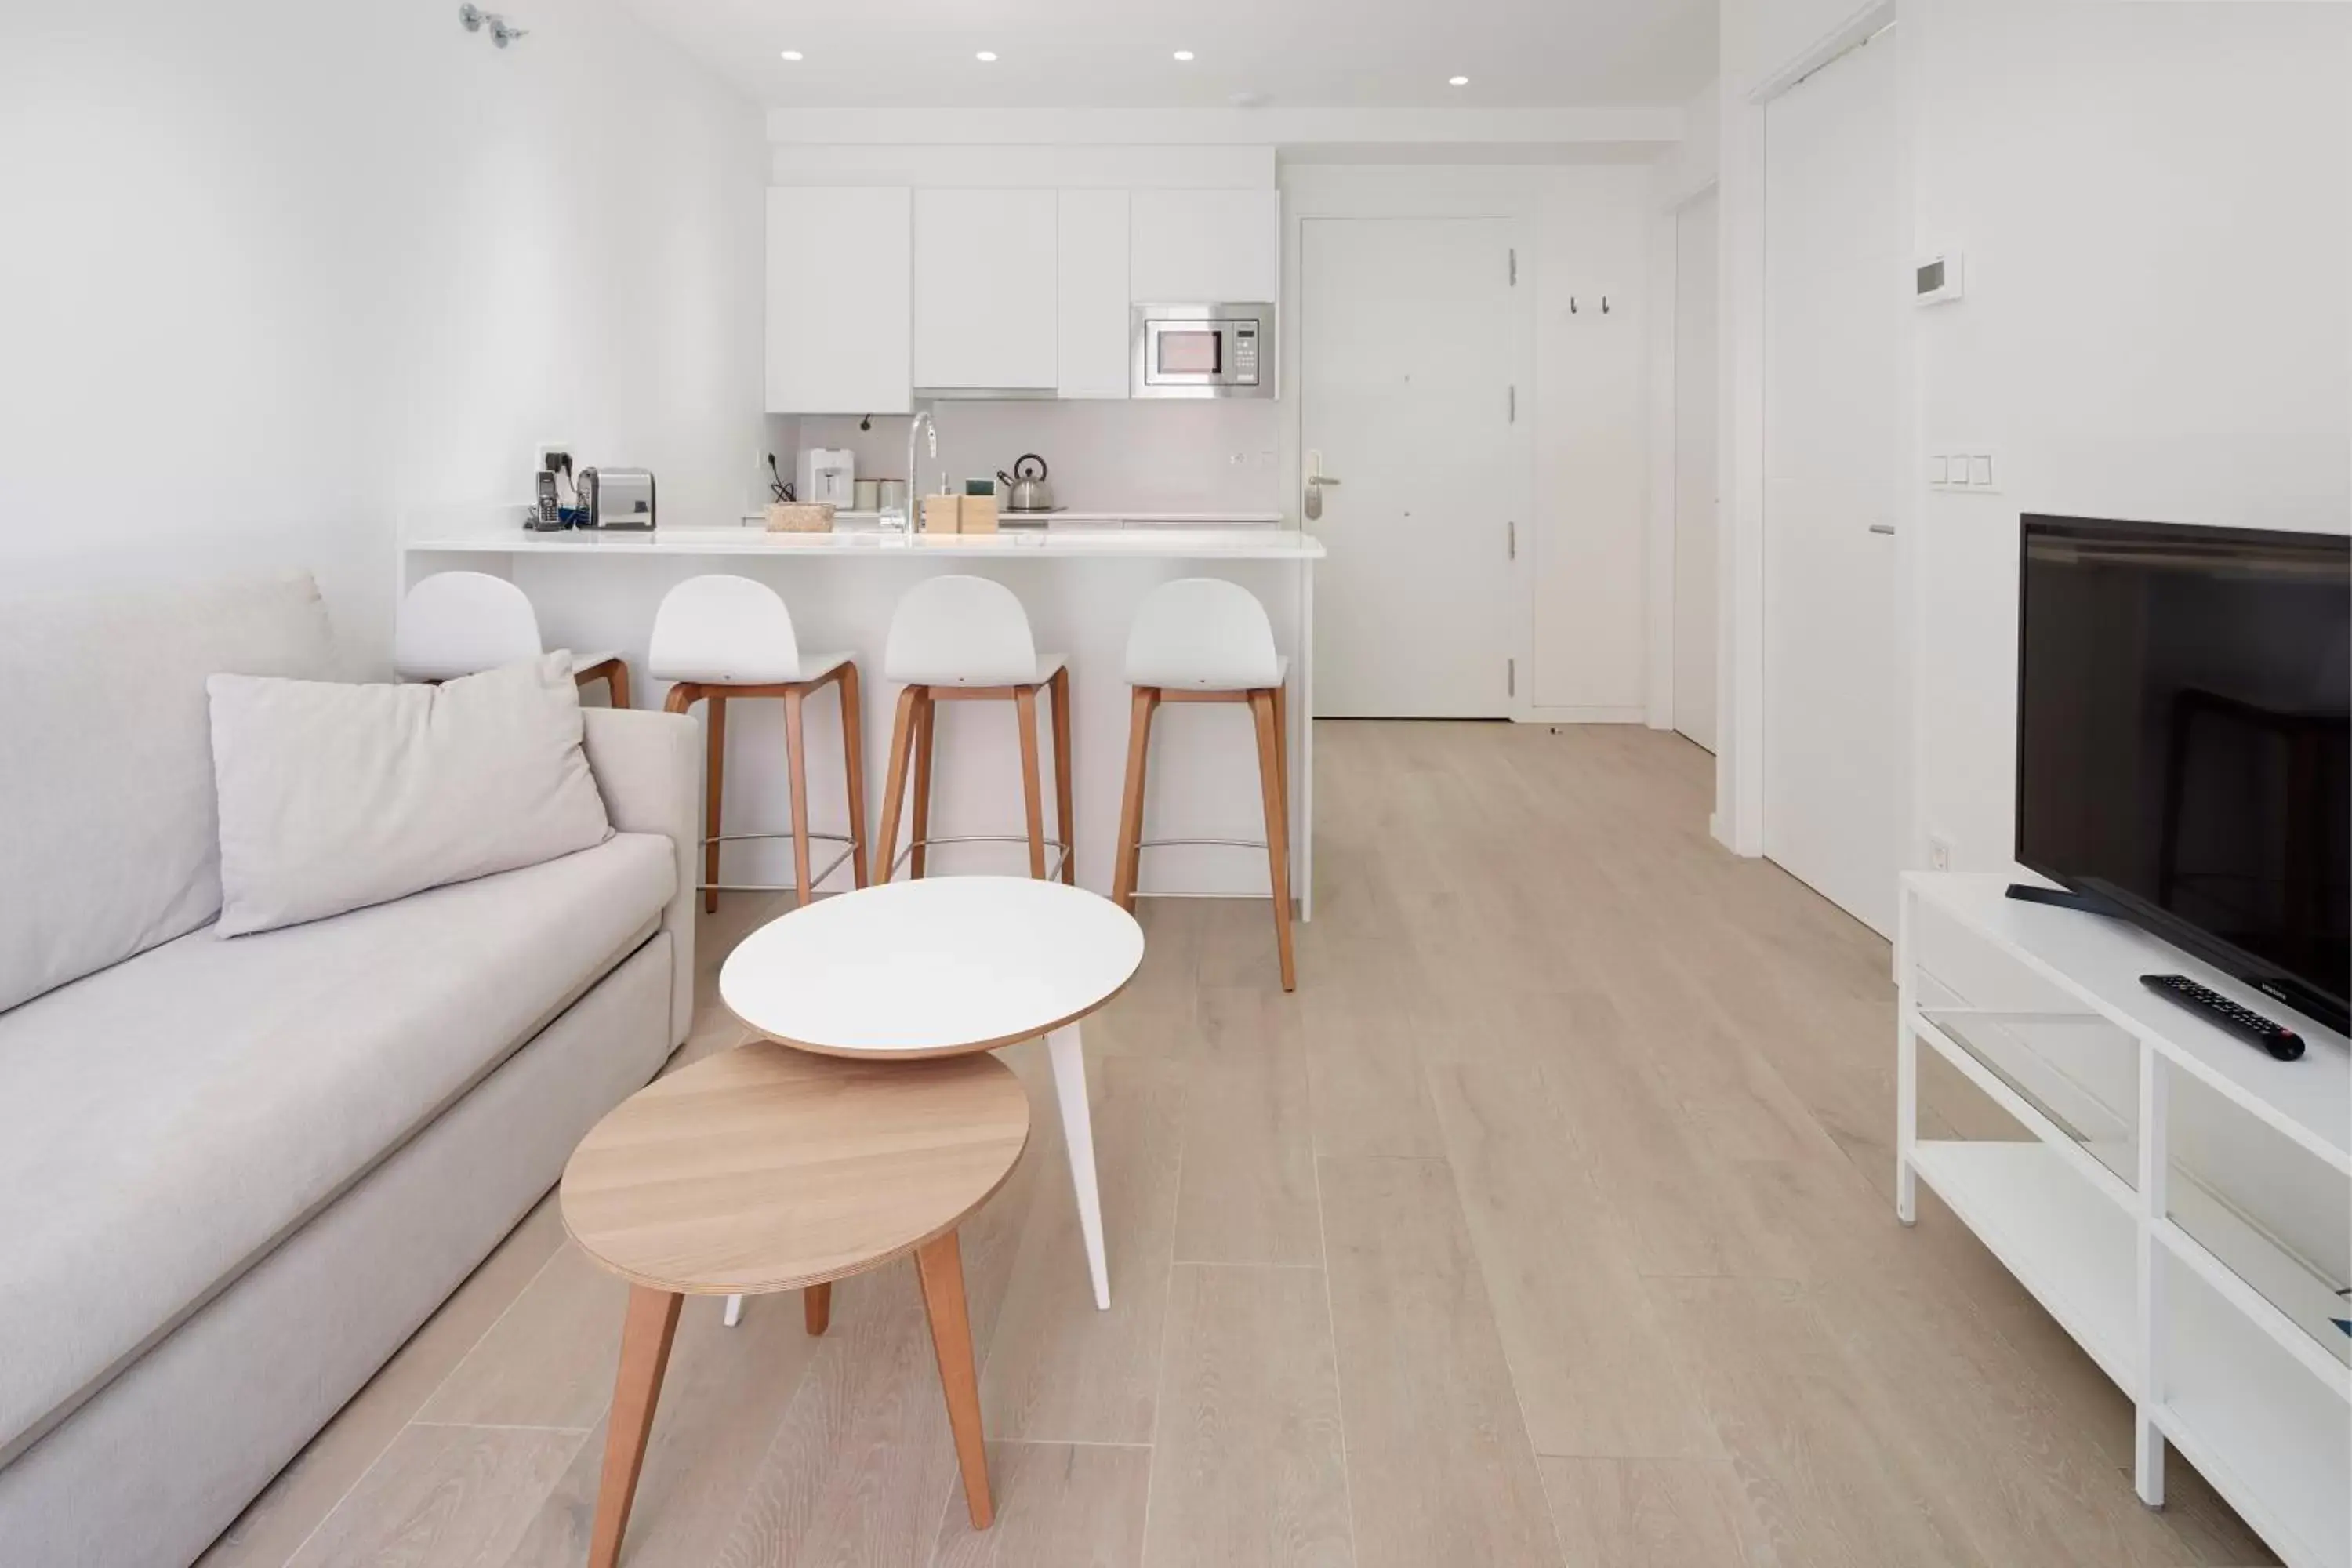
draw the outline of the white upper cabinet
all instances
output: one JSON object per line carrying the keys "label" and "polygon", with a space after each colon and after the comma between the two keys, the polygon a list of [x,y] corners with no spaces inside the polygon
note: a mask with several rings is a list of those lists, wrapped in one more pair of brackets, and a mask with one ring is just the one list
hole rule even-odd
{"label": "white upper cabinet", "polygon": [[1067,399],[1121,399],[1129,394],[1129,243],[1130,201],[1128,191],[1116,189],[1069,189],[1059,193],[1059,272],[1058,395]]}
{"label": "white upper cabinet", "polygon": [[1270,189],[1250,190],[1137,190],[1131,197],[1130,300],[1139,303],[1249,302],[1276,300],[1280,292],[1279,192]]}
{"label": "white upper cabinet", "polygon": [[1053,390],[1058,385],[1058,203],[1053,189],[927,189],[915,192],[913,216],[913,382],[917,388]]}
{"label": "white upper cabinet", "polygon": [[905,187],[866,188],[791,187],[768,190],[766,280],[766,408],[773,413],[904,413],[912,407],[910,369],[911,192]]}

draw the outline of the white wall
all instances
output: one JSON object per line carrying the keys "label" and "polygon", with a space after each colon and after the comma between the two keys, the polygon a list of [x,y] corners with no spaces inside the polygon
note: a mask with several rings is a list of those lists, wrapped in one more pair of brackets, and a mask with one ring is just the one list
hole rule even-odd
{"label": "white wall", "polygon": [[[925,490],[934,488],[940,469],[955,483],[1010,469],[1020,456],[1034,451],[1047,459],[1056,505],[1076,510],[1286,511],[1281,473],[1282,405],[1274,401],[1137,401],[938,402],[932,407],[939,433],[939,458],[919,457],[918,479]],[[800,423],[803,446],[851,448],[860,478],[901,477],[906,468],[906,417],[877,416],[870,432],[861,432],[856,417],[804,416]]]}
{"label": "white wall", "polygon": [[[1286,353],[1296,345],[1297,225],[1314,216],[1504,216],[1520,219],[1522,285],[1535,289],[1536,385],[1520,405],[1537,432],[1534,526],[1521,529],[1521,561],[1533,598],[1526,685],[1528,718],[1639,721],[1646,703],[1648,438],[1646,306],[1650,284],[1651,172],[1642,165],[1383,165],[1310,163],[1285,165]],[[1294,407],[1286,427],[1286,497],[1297,494],[1297,412]],[[1612,308],[1605,316],[1596,307],[1604,293]]]}
{"label": "white wall", "polygon": [[1915,66],[1918,250],[1963,249],[1968,297],[1916,315],[1923,450],[1991,450],[1999,462],[2000,495],[1921,491],[1915,865],[1928,830],[1950,834],[1960,867],[2007,868],[2011,844],[2018,515],[2023,510],[2344,532],[2352,527],[2352,7],[2285,4],[2042,5],[2027,0],[1906,0],[1903,26]]}
{"label": "white wall", "polygon": [[760,114],[609,0],[544,0],[524,19],[531,35],[504,52],[458,26],[453,5],[119,2],[104,6],[7,6],[0,30],[0,211],[8,214],[0,282],[0,577],[9,586],[166,578],[255,567],[310,567],[322,578],[340,627],[363,660],[380,660],[388,644],[395,520],[404,509],[526,497],[530,443],[543,436],[572,440],[583,459],[654,468],[666,515],[736,514],[758,491],[762,143]]}

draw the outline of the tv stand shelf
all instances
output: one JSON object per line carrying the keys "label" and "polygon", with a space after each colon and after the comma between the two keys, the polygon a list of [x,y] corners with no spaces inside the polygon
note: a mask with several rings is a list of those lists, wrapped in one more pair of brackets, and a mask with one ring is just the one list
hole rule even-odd
{"label": "tv stand shelf", "polygon": [[[2135,1487],[2150,1507],[2162,1504],[2164,1445],[2176,1447],[2293,1568],[2352,1568],[2352,1341],[2336,1321],[2352,1317],[2340,1252],[2315,1262],[2230,1198],[2231,1174],[2210,1169],[2218,1143],[2176,1131],[2174,1089],[2291,1149],[2272,1152],[2305,1173],[2320,1213],[2352,1212],[2352,1042],[2298,1017],[2307,1053],[2286,1064],[2144,989],[2141,973],[2182,973],[2263,1012],[2278,1005],[2136,927],[2089,913],[2005,898],[2006,877],[1912,872],[1904,879],[1898,915],[1897,1217],[1914,1223],[1916,1183],[1924,1180],[2136,1404]],[[1923,1043],[2032,1134],[2031,1141],[1919,1140],[1919,1048]],[[2058,1002],[2032,1010],[1974,1006],[1922,963],[1921,931],[1929,923],[1971,946],[1979,970],[2014,965],[2026,990]]]}

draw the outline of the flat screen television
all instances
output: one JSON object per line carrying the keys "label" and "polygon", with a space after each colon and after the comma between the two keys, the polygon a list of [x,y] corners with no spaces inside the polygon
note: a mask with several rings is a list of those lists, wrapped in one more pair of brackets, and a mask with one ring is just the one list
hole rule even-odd
{"label": "flat screen television", "polygon": [[2343,1032],[2352,987],[2352,540],[2336,535],[2156,524],[2027,514],[2021,549],[2015,858],[2024,867],[2158,934],[2325,1025]]}

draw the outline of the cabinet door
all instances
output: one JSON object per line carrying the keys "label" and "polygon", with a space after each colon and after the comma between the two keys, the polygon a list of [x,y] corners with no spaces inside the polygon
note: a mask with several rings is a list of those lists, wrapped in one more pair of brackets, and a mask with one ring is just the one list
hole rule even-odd
{"label": "cabinet door", "polygon": [[917,387],[1052,389],[1057,384],[1057,201],[1055,190],[942,189],[917,191],[914,201],[914,381]]}
{"label": "cabinet door", "polygon": [[1129,392],[1129,195],[1125,190],[1076,189],[1059,193],[1059,395],[1074,399],[1122,399]]}
{"label": "cabinet door", "polygon": [[775,188],[767,192],[766,346],[767,410],[779,413],[907,412],[911,406],[911,192],[906,188]]}
{"label": "cabinet door", "polygon": [[1274,302],[1280,293],[1279,192],[1272,190],[1140,190],[1132,193],[1130,286],[1132,302]]}

